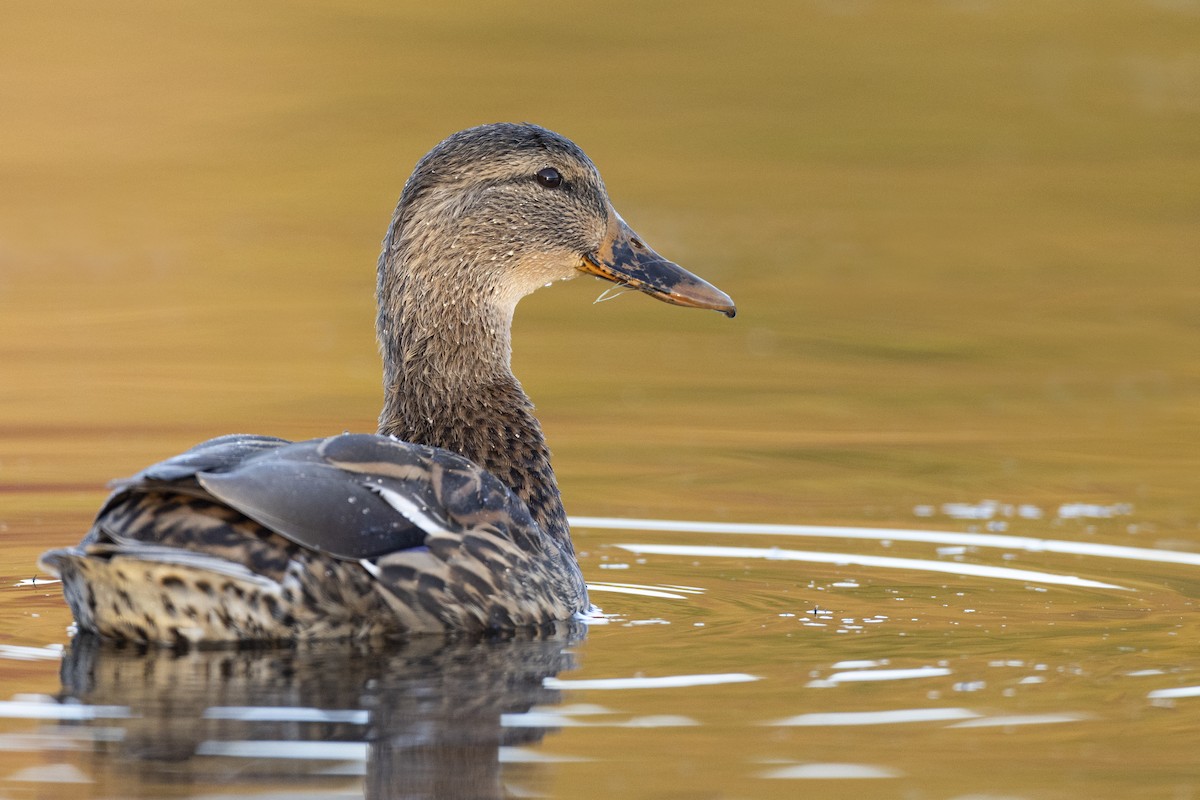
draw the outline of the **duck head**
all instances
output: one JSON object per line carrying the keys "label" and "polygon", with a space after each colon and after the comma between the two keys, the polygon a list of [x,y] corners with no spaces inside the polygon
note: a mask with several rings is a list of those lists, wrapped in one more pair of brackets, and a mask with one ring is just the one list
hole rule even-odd
{"label": "duck head", "polygon": [[422,159],[407,182],[387,236],[380,262],[380,307],[390,302],[411,305],[416,298],[440,293],[431,287],[451,288],[460,302],[492,306],[510,317],[518,299],[547,284],[586,273],[641,291],[659,300],[678,305],[716,310],[731,317],[737,312],[729,295],[656,253],[627,225],[611,204],[597,168],[578,146],[558,134],[534,125],[500,123],[467,129],[448,137]]}

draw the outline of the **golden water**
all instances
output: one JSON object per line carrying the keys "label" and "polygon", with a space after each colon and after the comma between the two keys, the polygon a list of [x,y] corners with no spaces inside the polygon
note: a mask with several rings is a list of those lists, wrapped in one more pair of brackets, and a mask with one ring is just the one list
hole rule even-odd
{"label": "golden water", "polygon": [[[968,0],[924,5],[860,2],[654,5],[299,3],[26,3],[0,10],[0,470],[0,797],[407,796],[419,774],[461,773],[508,792],[560,797],[1199,797],[1200,698],[1154,693],[1200,685],[1193,564],[888,538],[890,528],[1007,535],[1188,553],[1200,552],[1200,6],[1192,1],[1010,4]],[[195,655],[71,654],[59,676],[68,615],[55,587],[28,583],[39,551],[78,539],[103,496],[105,482],[213,435],[238,430],[299,438],[373,427],[380,395],[372,322],[374,258],[393,204],[414,161],[447,132],[496,118],[534,120],[576,139],[601,167],[618,209],[653,246],[732,294],[741,312],[735,321],[628,296],[592,307],[603,286],[584,279],[529,297],[517,314],[515,369],[539,407],[571,514],[610,517],[855,526],[879,530],[877,538],[576,528],[595,602],[613,617],[561,651],[526,644],[383,654]],[[1022,569],[1121,587],[1100,588],[925,571],[916,560]],[[90,720],[40,719],[24,704],[66,692],[131,714]],[[341,709],[336,721],[229,722],[217,708]],[[581,684],[585,681],[701,675],[701,685]],[[412,745],[431,730],[474,743],[456,750]],[[787,550],[845,554],[843,565],[789,560]],[[684,545],[688,553],[636,553],[619,545]],[[898,569],[857,563],[884,556],[915,560]],[[830,679],[856,671],[891,680]]]}

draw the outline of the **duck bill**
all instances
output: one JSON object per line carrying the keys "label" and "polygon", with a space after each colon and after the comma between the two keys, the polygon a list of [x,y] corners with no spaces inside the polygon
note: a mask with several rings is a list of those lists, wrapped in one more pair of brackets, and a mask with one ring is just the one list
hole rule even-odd
{"label": "duck bill", "polygon": [[609,229],[599,248],[592,254],[585,256],[579,269],[584,272],[637,289],[661,301],[682,306],[716,310],[730,317],[736,316],[736,308],[731,298],[719,289],[658,254],[644,243],[610,206]]}

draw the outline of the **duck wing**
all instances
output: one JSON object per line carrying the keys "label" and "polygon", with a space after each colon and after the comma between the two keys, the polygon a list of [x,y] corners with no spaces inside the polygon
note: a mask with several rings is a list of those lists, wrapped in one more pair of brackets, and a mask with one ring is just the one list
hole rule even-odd
{"label": "duck wing", "polygon": [[[325,446],[343,437],[305,441],[257,452],[224,469],[206,469],[193,474],[197,487],[220,502],[300,546],[340,559],[356,560],[423,545],[428,521],[423,517],[403,515],[385,501],[381,493],[384,488],[410,498],[413,507],[427,510],[426,518],[437,519],[436,504],[425,481],[428,472],[414,446],[392,448],[393,460],[378,464],[391,472],[388,476],[349,472],[329,460],[325,453]],[[360,448],[348,443],[332,449],[356,452]],[[368,443],[374,436],[355,436],[349,438]],[[397,480],[396,475],[407,476],[407,480]]]}
{"label": "duck wing", "polygon": [[81,627],[110,637],[162,642],[226,639],[309,639],[457,629],[512,628],[566,618],[586,606],[586,590],[573,556],[539,530],[524,503],[503,483],[467,459],[446,450],[401,442],[385,435],[346,435],[293,443],[269,437],[231,436],[208,441],[119,483],[80,546],[45,553],[41,564],[64,578],[64,590]]}
{"label": "duck wing", "polygon": [[120,482],[97,516],[98,528],[117,539],[139,538],[135,530],[145,519],[118,511],[134,495],[182,494],[227,506],[297,545],[342,560],[368,559],[425,545],[428,534],[460,532],[485,524],[524,549],[538,550],[537,528],[524,504],[503,483],[467,459],[446,450],[408,443],[375,434],[347,434],[295,443],[267,436],[230,435],[209,440]]}

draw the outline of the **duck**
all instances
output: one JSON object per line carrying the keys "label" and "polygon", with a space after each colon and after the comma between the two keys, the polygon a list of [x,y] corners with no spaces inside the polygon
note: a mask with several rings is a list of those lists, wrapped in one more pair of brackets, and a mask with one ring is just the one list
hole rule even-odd
{"label": "duck", "polygon": [[591,608],[545,439],[530,400],[511,370],[511,327],[518,300],[543,286],[588,274],[671,304],[736,315],[735,304],[725,292],[654,252],[614,209],[597,168],[579,146],[561,135],[529,123],[496,123],[469,128],[447,137],[419,160],[403,188],[382,244],[377,267],[377,331],[383,363],[383,404],[376,433],[347,433],[297,443],[271,436],[236,434],[211,439],[112,484],[112,491],[79,545],[47,551],[39,567],[60,578],[77,630],[111,640],[186,648],[211,643],[277,643],[548,629]]}

